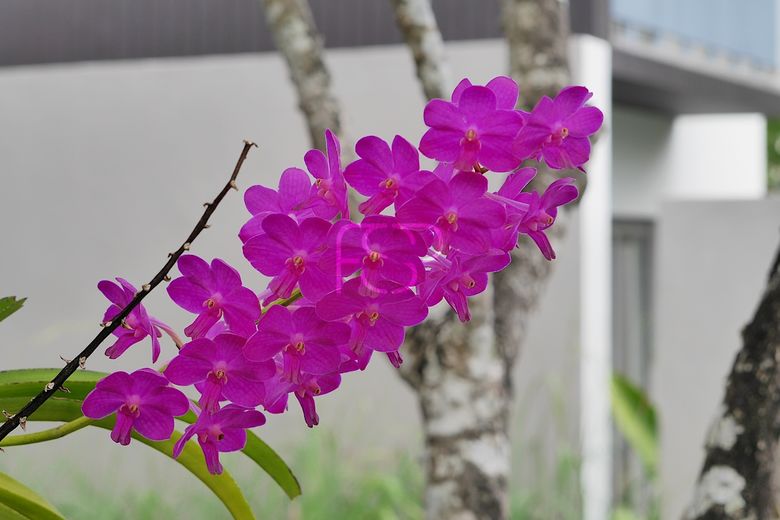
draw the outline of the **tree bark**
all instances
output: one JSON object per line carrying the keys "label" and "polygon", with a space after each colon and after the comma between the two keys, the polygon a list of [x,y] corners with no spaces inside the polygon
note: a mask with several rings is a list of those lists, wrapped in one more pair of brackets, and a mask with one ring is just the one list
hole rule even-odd
{"label": "tree bark", "polygon": [[723,402],[706,440],[706,456],[694,494],[694,499],[684,517],[688,520],[737,519],[752,519],[759,520],[780,518],[780,512],[775,475],[780,435],[780,248],[769,274],[769,280],[753,319],[742,331],[742,347],[737,355],[728,378]]}
{"label": "tree bark", "polygon": [[449,91],[450,73],[445,54],[443,39],[440,31],[431,5],[430,0],[391,0],[395,13],[397,24],[412,54],[416,67],[416,73],[427,99],[448,97]]}
{"label": "tree bark", "polygon": [[492,292],[490,286],[487,291],[471,301],[472,320],[464,326],[451,311],[428,320],[408,335],[404,350],[405,361],[401,373],[417,393],[422,414],[425,439],[426,486],[425,498],[427,519],[463,520],[508,518],[508,483],[511,448],[508,432],[509,402],[502,361],[495,340]]}
{"label": "tree bark", "polygon": [[[508,427],[512,401],[511,371],[526,331],[528,314],[534,309],[552,267],[529,239],[513,252],[513,262],[504,272],[494,274],[489,290],[470,301],[472,321],[463,325],[449,309],[408,332],[403,351],[405,360],[399,372],[417,393],[421,408],[425,438],[426,484],[426,513],[430,520],[502,519],[509,517],[508,494],[511,446]],[[557,0],[507,0],[504,7],[505,28],[510,52],[510,67],[513,77],[520,82],[524,106],[544,94],[553,95],[566,83],[568,76],[566,57],[567,12]],[[432,61],[443,59],[443,53],[426,53],[420,37],[410,28],[423,27],[431,40],[442,41],[432,17],[415,18],[409,4],[427,4],[427,9],[416,10],[432,14],[428,0],[412,2],[392,0],[400,27],[415,58],[417,73],[427,97],[449,97],[445,80],[429,71],[443,69],[431,65]],[[565,215],[560,215],[558,223],[548,231],[554,245],[565,233]],[[555,178],[549,171],[541,171],[533,186],[541,190]],[[554,33],[540,35],[542,28]],[[540,66],[550,70],[537,71]]]}
{"label": "tree bark", "polygon": [[569,82],[567,51],[569,30],[568,11],[560,0],[503,0],[503,24],[505,36],[509,47],[509,62],[510,74],[521,86],[518,106],[530,110],[542,95],[552,96]]}
{"label": "tree bark", "polygon": [[[503,26],[509,49],[509,73],[520,86],[519,108],[531,109],[541,96],[553,96],[569,82],[567,47],[569,30],[568,11],[560,0],[503,0]],[[507,269],[494,275],[496,314],[496,340],[505,362],[507,386],[512,389],[511,371],[527,332],[528,318],[537,305],[553,267],[540,253],[531,241],[523,237],[521,245],[512,252],[512,263]],[[570,210],[565,207],[560,210],[554,226],[546,231],[553,246],[559,245],[566,233]],[[541,166],[529,189],[542,191],[559,175]],[[584,176],[576,175],[579,185],[581,197],[584,191]]]}
{"label": "tree bark", "polygon": [[299,106],[305,118],[312,142],[317,149],[325,150],[324,131],[329,129],[341,138],[342,132],[341,112],[340,106],[331,88],[331,78],[324,60],[323,44],[307,0],[263,0],[267,21],[278,49],[284,57],[293,83],[298,94]]}

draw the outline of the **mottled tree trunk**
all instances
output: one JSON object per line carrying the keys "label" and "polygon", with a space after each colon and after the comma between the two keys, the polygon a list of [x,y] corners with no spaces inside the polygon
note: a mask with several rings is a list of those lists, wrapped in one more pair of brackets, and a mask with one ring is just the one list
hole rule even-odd
{"label": "mottled tree trunk", "polygon": [[425,438],[426,488],[425,498],[427,518],[431,519],[466,520],[508,518],[508,483],[511,447],[508,435],[509,402],[501,357],[496,348],[491,288],[471,301],[472,321],[464,326],[451,311],[428,320],[408,335],[404,350],[405,362],[401,369],[403,377],[417,392],[422,413]]}
{"label": "mottled tree trunk", "polygon": [[742,331],[743,346],[737,355],[728,378],[723,402],[706,440],[706,456],[692,503],[684,517],[689,520],[720,519],[752,519],[759,520],[780,518],[780,512],[775,478],[780,430],[780,249],[770,272],[768,283],[753,319]]}
{"label": "mottled tree trunk", "polygon": [[[403,351],[405,361],[400,370],[401,375],[417,393],[422,414],[425,444],[426,487],[425,498],[427,519],[436,520],[502,519],[508,516],[508,484],[511,448],[508,432],[509,403],[503,359],[495,340],[495,318],[492,290],[490,286],[487,291],[470,301],[472,320],[464,325],[450,309],[408,332]],[[392,0],[400,28],[413,55],[417,72],[426,98],[448,98],[450,91],[441,36],[429,0]]]}
{"label": "mottled tree trunk", "polygon": [[[560,0],[503,0],[503,26],[509,49],[509,64],[510,74],[520,86],[519,108],[531,109],[542,95],[553,96],[569,82],[567,51],[569,28],[568,11]],[[529,316],[536,307],[553,267],[552,263],[545,259],[530,240],[523,238],[520,246],[512,252],[512,263],[509,268],[493,275],[496,307],[496,340],[505,362],[507,386],[512,388],[511,371],[527,332]],[[570,209],[561,208],[555,224],[546,232],[554,247],[561,242],[566,233]],[[540,192],[560,175],[542,167],[529,188]],[[582,197],[584,189],[584,176],[577,174],[577,178]]]}
{"label": "mottled tree trunk", "polygon": [[417,76],[420,81],[424,94],[427,99],[448,97],[449,93],[450,74],[445,54],[443,40],[431,5],[430,0],[391,0],[395,12],[397,24],[412,54],[416,67]]}
{"label": "mottled tree trunk", "polygon": [[317,29],[307,0],[263,0],[267,21],[277,47],[287,63],[291,79],[298,94],[299,106],[305,118],[313,145],[321,150],[325,150],[324,131],[328,128],[340,137],[342,130],[340,106],[331,89],[331,78],[324,60],[322,39]]}
{"label": "mottled tree trunk", "polygon": [[552,96],[561,88],[568,84],[569,78],[567,51],[569,30],[568,11],[561,0],[503,0],[503,25],[506,39],[509,46],[510,75],[521,85],[519,104],[520,108],[531,109],[542,95]]}
{"label": "mottled tree trunk", "polygon": [[[507,270],[493,275],[493,282],[487,291],[471,301],[472,321],[462,325],[451,311],[435,316],[408,332],[403,351],[405,361],[400,370],[402,376],[418,394],[425,432],[426,485],[426,513],[430,520],[504,519],[508,517],[510,462],[509,418],[512,401],[511,369],[526,331],[528,316],[535,306],[552,268],[531,241],[525,241],[513,254],[513,263]],[[521,83],[522,101],[526,106],[543,94],[553,95],[565,84],[568,77],[566,58],[567,12],[557,0],[510,0],[504,6],[505,28],[510,48],[511,74]],[[434,18],[408,19],[413,10],[398,11],[406,4],[426,4],[427,8],[416,12],[432,13],[428,0],[413,2],[392,0],[403,32],[415,58],[417,73],[427,97],[448,97],[448,87],[442,82],[437,84],[430,61],[443,59],[427,51],[410,27],[424,27],[431,40],[440,41],[441,36],[431,37],[430,32],[438,33]],[[555,177],[542,171],[534,187],[543,189]],[[550,230],[554,245],[563,234],[565,227],[562,221]],[[538,67],[547,69],[539,74]],[[554,34],[539,34],[543,30]]]}

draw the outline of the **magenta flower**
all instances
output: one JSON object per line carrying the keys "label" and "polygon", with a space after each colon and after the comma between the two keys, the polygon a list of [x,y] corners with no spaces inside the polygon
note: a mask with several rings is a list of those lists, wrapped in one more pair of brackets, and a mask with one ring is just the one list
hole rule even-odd
{"label": "magenta flower", "polygon": [[406,202],[416,191],[433,178],[429,172],[420,170],[419,155],[417,149],[403,137],[396,135],[392,143],[392,150],[386,142],[375,136],[368,136],[359,140],[354,148],[360,158],[346,167],[344,176],[349,184],[359,192],[370,198],[359,205],[360,212],[366,215],[378,214],[392,204],[399,206]]}
{"label": "magenta flower", "polygon": [[336,287],[336,276],[323,270],[317,265],[325,248],[326,240],[331,224],[325,220],[315,217],[307,219],[298,224],[287,215],[269,215],[262,224],[265,234],[253,237],[243,247],[244,255],[256,269],[265,275],[273,277],[268,287],[270,295],[264,299],[267,302],[275,298],[288,298],[298,284],[305,297],[314,300]]}
{"label": "magenta flower", "polygon": [[323,203],[314,203],[313,210],[317,216],[327,219],[332,218],[340,213],[343,217],[349,215],[347,200],[347,190],[340,164],[340,145],[338,139],[330,130],[325,130],[327,156],[317,149],[311,150],[305,154],[304,159],[308,170],[315,179],[315,183],[312,189],[312,194],[320,199]]}
{"label": "magenta flower", "polygon": [[311,191],[312,182],[307,174],[299,168],[287,168],[281,175],[277,191],[257,184],[247,189],[244,196],[245,204],[252,216],[239,232],[239,236],[243,242],[256,235],[263,233],[262,222],[268,215],[276,213],[285,214],[299,221],[314,215]]}
{"label": "magenta flower", "polygon": [[112,441],[124,445],[130,444],[132,430],[151,440],[160,441],[170,438],[174,428],[174,417],[183,415],[189,410],[189,402],[185,395],[175,388],[169,387],[167,379],[152,369],[142,369],[129,374],[121,371],[110,374],[98,382],[93,390],[85,399],[82,405],[82,411],[85,416],[94,419],[101,419],[116,412],[116,422],[111,434]]}
{"label": "magenta flower", "polygon": [[[366,349],[383,352],[396,352],[404,340],[404,327],[416,325],[423,321],[427,315],[427,308],[423,303],[410,289],[391,282],[380,282],[377,286],[377,294],[361,291],[360,279],[351,279],[344,284],[341,290],[332,292],[321,299],[316,306],[316,312],[323,319],[329,321],[349,319],[354,330],[350,341],[357,358],[364,358]],[[367,357],[365,363],[361,363],[361,368],[365,368]]]}
{"label": "magenta flower", "polygon": [[262,382],[272,377],[276,370],[274,362],[259,362],[247,360],[242,353],[246,341],[243,337],[229,333],[219,334],[214,340],[203,338],[196,339],[185,345],[163,372],[170,382],[182,386],[196,384],[200,387],[202,393],[199,403],[206,411],[213,412],[219,408],[219,401],[226,399],[241,406],[254,407],[263,402],[264,394],[264,387]]}
{"label": "magenta flower", "polygon": [[302,374],[323,375],[338,371],[342,359],[338,346],[348,342],[351,330],[346,324],[322,321],[312,307],[302,307],[293,311],[278,305],[270,308],[263,317],[260,323],[258,332],[247,341],[244,352],[247,359],[258,361],[268,361],[281,352],[283,361],[282,378],[299,384],[302,380]]}
{"label": "magenta flower", "polygon": [[269,390],[264,408],[271,413],[282,413],[287,410],[288,394],[294,393],[299,402],[307,425],[311,428],[319,423],[319,417],[316,411],[315,398],[335,390],[341,382],[341,377],[338,372],[319,376],[307,374],[300,383],[296,384],[280,378],[276,378],[269,382]]}
{"label": "magenta flower", "polygon": [[432,181],[396,212],[398,220],[414,229],[424,229],[432,225],[436,236],[433,243],[435,248],[445,253],[452,247],[471,254],[479,254],[491,248],[491,230],[503,226],[506,219],[504,207],[496,201],[486,198],[487,180],[483,175],[469,172],[456,174],[448,185],[439,179]]}
{"label": "magenta flower", "polygon": [[178,267],[183,276],[172,281],[167,289],[172,300],[182,308],[199,316],[183,332],[192,339],[204,336],[223,316],[230,331],[246,336],[253,334],[256,330],[255,322],[260,317],[260,308],[258,299],[254,292],[242,285],[240,274],[232,267],[220,259],[212,260],[211,265],[195,255],[183,255],[178,261]]}
{"label": "magenta flower", "polygon": [[533,239],[546,259],[551,260],[555,258],[555,253],[544,231],[553,224],[557,215],[557,208],[574,200],[579,196],[573,178],[563,178],[552,182],[541,196],[536,192],[523,192],[515,198],[518,202],[527,204],[529,208],[518,224],[518,229],[521,233],[525,233]]}
{"label": "magenta flower", "polygon": [[[498,76],[489,81],[485,86],[493,92],[496,98],[496,108],[511,110],[516,107],[519,96],[519,89],[517,84],[512,78],[505,76]],[[458,104],[463,93],[468,88],[473,86],[471,82],[468,78],[464,78],[456,87],[453,91],[451,99],[453,103]]]}
{"label": "magenta flower", "polygon": [[523,191],[535,176],[537,172],[535,168],[526,167],[518,170],[508,175],[505,181],[497,192],[493,194],[488,194],[488,197],[499,202],[504,205],[507,215],[506,227],[516,226],[529,210],[528,202],[523,200],[527,198],[527,194]]}
{"label": "magenta flower", "polygon": [[[152,342],[152,363],[156,362],[161,351],[159,339],[162,335],[161,330],[165,331],[174,341],[178,346],[182,342],[170,327],[153,317],[149,316],[143,305],[138,304],[123,321],[121,326],[114,330],[113,334],[118,337],[117,341],[106,349],[105,353],[110,359],[115,359],[122,355],[129,347],[141,341],[148,336]],[[103,322],[110,322],[123,308],[127,306],[137,293],[136,288],[123,278],[116,278],[118,284],[108,280],[103,280],[98,283],[98,288],[112,303],[104,313]]]}
{"label": "magenta flower", "polygon": [[301,407],[306,424],[311,428],[319,423],[319,417],[317,413],[314,398],[328,393],[334,390],[339,386],[341,379],[340,374],[337,373],[320,376],[310,376],[300,384],[297,387],[294,391],[296,397]]}
{"label": "magenta flower", "polygon": [[479,86],[468,86],[454,93],[453,103],[435,98],[426,105],[424,112],[424,120],[429,129],[422,137],[419,148],[424,155],[439,161],[454,163],[455,167],[462,170],[470,170],[476,166],[481,165],[490,170],[499,172],[510,171],[520,163],[512,151],[512,143],[523,125],[523,116],[517,111],[507,108],[507,96],[502,94],[500,106],[495,92],[491,88]]}
{"label": "magenta flower", "polygon": [[570,86],[561,90],[554,100],[546,96],[539,100],[523,128],[518,134],[513,147],[515,153],[520,159],[533,158],[537,160],[543,159],[553,169],[576,168],[584,171],[582,167],[589,158],[591,146],[588,137],[598,131],[603,121],[603,113],[597,108],[583,105],[593,96],[584,86]]}
{"label": "magenta flower", "polygon": [[420,287],[420,294],[428,306],[436,305],[443,298],[456,312],[460,320],[464,322],[469,321],[471,317],[468,304],[468,297],[484,292],[488,282],[488,273],[503,270],[510,262],[510,256],[505,253],[467,257],[458,254],[450,258],[437,257],[431,262],[427,279]]}
{"label": "magenta flower", "polygon": [[414,286],[421,282],[425,275],[421,257],[427,254],[427,246],[418,233],[409,229],[404,229],[396,219],[388,216],[381,215],[368,217],[359,225],[346,221],[333,227],[329,241],[329,247],[322,259],[321,266],[326,270],[335,272],[338,278],[350,275],[360,269],[360,278],[366,290],[375,291],[375,287],[381,280],[389,280],[405,286]]}
{"label": "magenta flower", "polygon": [[245,447],[247,438],[246,429],[263,425],[265,421],[265,417],[261,412],[230,404],[213,414],[202,412],[195,423],[188,426],[183,435],[176,443],[173,450],[173,457],[178,458],[187,442],[195,435],[203,452],[208,470],[213,474],[222,474],[223,468],[219,460],[219,453],[238,451]]}

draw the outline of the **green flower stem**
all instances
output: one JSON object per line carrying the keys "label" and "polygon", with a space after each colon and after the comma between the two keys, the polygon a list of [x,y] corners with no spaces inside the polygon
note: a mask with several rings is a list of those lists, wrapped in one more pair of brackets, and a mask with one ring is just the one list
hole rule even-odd
{"label": "green flower stem", "polygon": [[302,295],[299,289],[295,289],[291,294],[291,296],[285,299],[279,299],[272,302],[266,307],[262,309],[261,314],[265,314],[270,308],[276,305],[280,305],[286,307],[293,303],[302,297]]}
{"label": "green flower stem", "polygon": [[58,439],[92,424],[92,419],[85,417],[81,417],[56,427],[38,432],[16,435],[7,437],[0,442],[0,447],[18,446],[38,443]]}

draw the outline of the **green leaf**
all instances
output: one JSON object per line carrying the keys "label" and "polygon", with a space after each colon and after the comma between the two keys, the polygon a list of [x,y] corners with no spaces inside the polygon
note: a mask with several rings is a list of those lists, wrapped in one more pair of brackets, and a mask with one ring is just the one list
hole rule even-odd
{"label": "green leaf", "polygon": [[[232,476],[226,471],[219,475],[213,475],[209,473],[200,450],[194,442],[186,444],[180,456],[174,460],[186,468],[201,481],[220,499],[236,520],[254,519],[250,506]],[[81,418],[81,401],[72,399],[61,398],[50,400],[45,404],[32,416],[27,420],[70,422]],[[139,435],[133,434],[134,439],[172,458],[173,445],[181,437],[181,433],[175,431],[170,440],[158,442],[146,439]],[[108,430],[112,430],[114,421],[111,417],[97,421],[91,421],[91,425]],[[19,398],[0,399],[0,406],[5,407],[18,404]]]}
{"label": "green leaf", "polygon": [[0,321],[2,321],[9,316],[20,309],[23,305],[27,298],[18,299],[18,301],[15,296],[10,296],[1,298],[0,299]]}
{"label": "green leaf", "polygon": [[[17,370],[0,371],[0,397],[25,397],[29,400],[39,393],[58,373],[58,369],[21,369]],[[56,394],[73,399],[83,400],[86,396],[95,386],[98,381],[108,375],[102,372],[86,370],[77,370],[68,380],[65,384],[70,393]]]}
{"label": "green leaf", "polygon": [[616,374],[612,376],[611,393],[612,413],[618,429],[639,457],[650,477],[655,477],[658,464],[658,439],[655,409],[646,394],[639,388],[623,376]]}
{"label": "green leaf", "polygon": [[0,517],[9,519],[50,520],[64,520],[63,516],[50,504],[43,497],[4,473],[0,472]]}
{"label": "green leaf", "polygon": [[[247,519],[251,520],[255,518],[247,501],[234,479],[225,469],[221,475],[213,475],[209,473],[200,449],[195,442],[188,442],[177,459],[173,459],[186,468],[207,486],[220,499],[230,512],[234,519],[239,520]],[[175,430],[170,440],[158,442],[149,440],[139,435],[133,434],[133,438],[172,458],[173,447],[182,434]],[[113,424],[104,419],[95,424],[108,430],[113,429]]]}
{"label": "green leaf", "polygon": [[245,448],[241,451],[261,467],[285,492],[290,500],[302,494],[300,484],[290,468],[278,454],[267,444],[251,431],[247,431],[247,442]]}
{"label": "green leaf", "polygon": [[[50,381],[59,371],[55,369],[20,369],[22,370],[0,371],[0,401],[4,402],[2,409],[11,411],[20,409]],[[261,467],[283,490],[291,500],[301,494],[301,488],[291,469],[277,453],[253,432],[247,431],[247,442],[242,452]],[[78,401],[80,414],[80,403],[93,388],[98,381],[108,374],[86,370],[79,370],[70,377],[66,385],[71,392],[59,394],[48,401],[36,413],[34,419],[40,420],[39,415],[53,409],[51,403],[65,399]],[[195,415],[191,412],[179,419],[190,424],[195,421]],[[48,419],[54,421],[72,421],[71,417],[61,419]]]}

